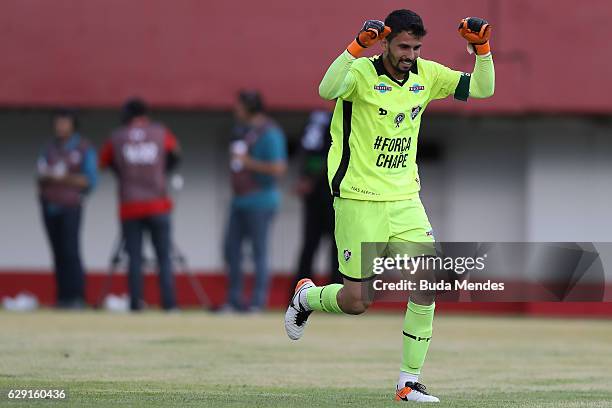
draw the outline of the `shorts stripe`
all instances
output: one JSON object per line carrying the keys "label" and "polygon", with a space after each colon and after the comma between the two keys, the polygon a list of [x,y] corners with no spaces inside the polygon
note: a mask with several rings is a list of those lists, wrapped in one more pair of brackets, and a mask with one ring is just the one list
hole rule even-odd
{"label": "shorts stripe", "polygon": [[357,282],[363,282],[371,280],[375,278],[376,276],[377,275],[368,276],[370,277],[361,278],[357,278],[345,275],[340,271],[339,271],[343,278],[344,278],[350,281]]}

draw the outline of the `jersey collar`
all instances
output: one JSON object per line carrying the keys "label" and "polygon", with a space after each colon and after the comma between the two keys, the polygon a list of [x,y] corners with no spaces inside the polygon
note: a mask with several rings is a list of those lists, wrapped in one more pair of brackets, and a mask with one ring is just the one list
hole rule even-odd
{"label": "jersey collar", "polygon": [[382,55],[379,55],[371,60],[373,64],[378,76],[387,76],[391,80],[402,87],[408,80],[411,73],[418,75],[418,57],[417,59],[411,68],[410,71],[403,81],[400,81],[391,76],[384,66],[383,59]]}

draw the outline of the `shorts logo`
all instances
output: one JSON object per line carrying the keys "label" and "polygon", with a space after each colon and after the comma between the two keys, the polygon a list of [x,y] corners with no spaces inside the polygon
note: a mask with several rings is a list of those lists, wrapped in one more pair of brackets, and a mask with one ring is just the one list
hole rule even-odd
{"label": "shorts logo", "polygon": [[416,94],[425,89],[425,86],[423,86],[417,83],[414,84],[408,88],[408,90]]}
{"label": "shorts logo", "polygon": [[419,104],[418,106],[416,106],[411,109],[411,113],[410,116],[413,121],[418,115],[422,108],[421,104],[420,106]]}
{"label": "shorts logo", "polygon": [[350,259],[352,254],[350,250],[346,249],[345,249],[343,253],[345,261],[347,261],[347,263]]}
{"label": "shorts logo", "polygon": [[374,86],[374,90],[376,90],[383,94],[387,92],[388,92],[392,91],[392,87],[385,85],[387,84],[381,83],[379,84]]}
{"label": "shorts logo", "polygon": [[404,113],[400,113],[395,117],[394,121],[396,125],[397,128],[399,128],[401,123],[402,123],[405,118],[405,114]]}

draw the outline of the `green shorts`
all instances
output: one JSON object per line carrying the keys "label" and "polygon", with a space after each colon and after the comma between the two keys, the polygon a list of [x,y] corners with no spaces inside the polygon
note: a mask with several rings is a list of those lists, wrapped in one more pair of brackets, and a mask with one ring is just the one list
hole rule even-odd
{"label": "green shorts", "polygon": [[427,255],[435,255],[433,231],[424,208],[419,197],[415,195],[412,199],[397,201],[369,201],[348,199],[336,197],[334,201],[335,217],[335,238],[338,250],[339,271],[347,280],[360,281],[374,277],[373,266],[374,257],[405,255],[412,257]]}

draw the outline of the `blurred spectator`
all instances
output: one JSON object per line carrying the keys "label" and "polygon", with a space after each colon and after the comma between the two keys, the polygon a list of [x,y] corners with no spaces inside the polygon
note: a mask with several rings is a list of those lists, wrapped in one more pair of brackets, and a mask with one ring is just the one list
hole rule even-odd
{"label": "blurred spectator", "polygon": [[295,187],[295,192],[302,197],[303,205],[302,249],[299,260],[298,271],[291,286],[291,296],[293,296],[293,290],[300,279],[312,277],[313,260],[322,238],[328,236],[331,242],[329,258],[330,283],[342,283],[342,277],[339,272],[337,248],[334,237],[334,219],[333,200],[328,183],[326,159],[331,143],[330,127],[331,119],[331,113],[327,111],[313,111],[311,115],[301,140],[301,149],[302,169],[300,177]]}
{"label": "blurred spectator", "polygon": [[[267,254],[270,225],[280,205],[280,192],[277,187],[277,178],[286,173],[286,143],[284,133],[276,123],[266,115],[261,95],[255,91],[241,91],[235,109],[235,116],[239,125],[230,148],[231,156],[231,177],[234,196],[231,202],[229,219],[224,246],[225,257],[229,267],[229,283],[228,300],[223,309],[229,311],[258,311],[265,307],[267,302],[269,275]],[[255,267],[255,282],[251,300],[246,306],[243,304],[242,246],[246,238],[251,242]]]}
{"label": "blurred spectator", "polygon": [[176,137],[164,126],[150,120],[147,104],[139,99],[130,99],[125,104],[122,111],[123,126],[115,130],[104,145],[100,153],[100,168],[111,167],[117,177],[120,206],[119,211],[124,245],[129,258],[128,277],[130,296],[130,309],[134,311],[142,309],[143,303],[142,248],[144,231],[148,231],[155,251],[159,267],[159,282],[163,309],[168,310],[176,308],[175,289],[171,258],[171,226],[170,215],[172,208],[172,202],[167,192],[167,173],[177,165],[179,157],[179,147]]}
{"label": "blurred spectator", "polygon": [[57,306],[61,308],[83,308],[85,304],[85,275],[80,254],[80,227],[84,196],[95,188],[97,176],[97,159],[95,150],[88,141],[78,134],[78,121],[75,111],[63,109],[56,112],[53,119],[55,138],[43,150],[38,160],[38,182],[40,199],[45,228],[53,254],[55,275],[57,288]]}

